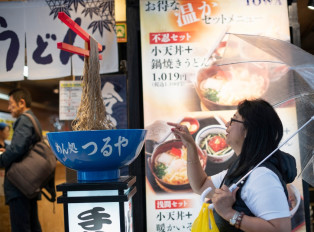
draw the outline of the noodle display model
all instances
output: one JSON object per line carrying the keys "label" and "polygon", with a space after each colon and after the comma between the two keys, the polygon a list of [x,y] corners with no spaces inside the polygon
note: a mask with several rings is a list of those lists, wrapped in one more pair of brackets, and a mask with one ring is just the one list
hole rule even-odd
{"label": "noodle display model", "polygon": [[77,179],[83,181],[93,181],[112,180],[120,178],[120,168],[128,165],[136,159],[140,152],[144,144],[147,130],[141,129],[117,129],[109,119],[101,93],[101,86],[99,60],[101,55],[97,52],[101,50],[101,45],[70,18],[65,13],[60,12],[57,17],[62,21],[87,42],[84,43],[89,50],[80,48],[64,43],[58,43],[58,48],[73,53],[84,55],[84,68],[82,80],[82,95],[80,105],[78,109],[76,117],[72,123],[72,127],[73,131],[55,132],[46,133],[50,145],[55,155],[60,162],[67,167],[77,171]]}
{"label": "noodle display model", "polygon": [[75,119],[72,123],[72,128],[74,131],[85,130],[95,130],[112,129],[116,128],[108,118],[105,107],[104,102],[101,95],[101,84],[99,72],[98,44],[96,40],[90,37],[90,57],[84,56],[84,67],[82,87],[82,95],[80,105]]}

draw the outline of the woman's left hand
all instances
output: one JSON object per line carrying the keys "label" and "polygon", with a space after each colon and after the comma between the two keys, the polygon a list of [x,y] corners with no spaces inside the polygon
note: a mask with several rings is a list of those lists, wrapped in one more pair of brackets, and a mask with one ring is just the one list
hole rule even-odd
{"label": "woman's left hand", "polygon": [[234,211],[232,208],[233,204],[235,203],[236,197],[236,193],[239,188],[238,187],[232,192],[230,192],[229,188],[225,185],[224,185],[219,189],[215,189],[215,192],[212,198],[211,198],[214,205],[215,209],[219,215],[223,217],[224,219],[228,220],[231,218],[234,213]]}

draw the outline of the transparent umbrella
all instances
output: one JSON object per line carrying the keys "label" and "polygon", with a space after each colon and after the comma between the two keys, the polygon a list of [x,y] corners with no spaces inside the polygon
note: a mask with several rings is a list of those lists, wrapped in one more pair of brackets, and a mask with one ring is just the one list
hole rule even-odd
{"label": "transparent umbrella", "polygon": [[[307,183],[314,186],[313,170],[314,166],[313,156],[314,152],[313,147],[313,141],[314,131],[313,127],[314,103],[314,56],[310,54],[298,47],[288,42],[267,37],[254,35],[233,34],[227,33],[223,38],[218,46],[211,55],[209,59],[211,65],[216,66],[224,72],[235,72],[240,79],[244,72],[237,69],[250,70],[249,75],[252,80],[254,76],[261,74],[264,78],[263,84],[266,90],[262,93],[262,97],[273,105],[277,109],[293,104],[296,109],[298,129],[307,124],[302,130],[297,132],[299,139],[300,158],[301,162],[301,170],[297,171]],[[256,76],[257,84],[260,78]]]}
{"label": "transparent umbrella", "polygon": [[[226,79],[230,82],[233,78],[241,79],[242,83],[255,81],[247,85],[247,89],[243,88],[244,84],[238,86],[236,81],[227,88],[227,92],[234,92],[233,96],[242,95],[243,99],[234,97],[224,98],[221,104],[219,101],[222,94],[218,96],[217,92],[210,92],[210,96],[211,106],[216,107],[215,109],[229,109],[233,107],[240,101],[250,96],[254,98],[257,96],[263,98],[275,107],[278,112],[282,108],[294,106],[296,114],[297,129],[293,132],[272,152],[262,161],[253,168],[254,170],[279,149],[286,144],[297,135],[299,139],[299,146],[301,165],[301,170],[297,171],[307,183],[314,186],[313,170],[314,166],[313,150],[314,122],[314,56],[308,53],[296,46],[288,42],[261,36],[252,35],[234,34],[227,33],[222,39],[217,48],[210,48],[210,53],[208,59],[208,63],[209,67],[202,70],[198,73],[197,82],[207,80],[208,76],[215,76],[216,79]],[[201,216],[204,211],[204,206],[212,214],[213,205],[204,205],[198,218],[193,225],[199,225]],[[229,187],[232,192],[241,181],[249,176],[252,170],[241,179]],[[216,229],[216,225],[214,219],[209,216],[208,229]],[[201,200],[203,202],[206,195],[212,190],[209,188],[202,193]],[[213,86],[214,82],[209,82],[209,86]],[[201,84],[197,84],[197,88],[202,88]],[[227,105],[222,104],[229,100]],[[222,106],[217,108],[220,103]]]}

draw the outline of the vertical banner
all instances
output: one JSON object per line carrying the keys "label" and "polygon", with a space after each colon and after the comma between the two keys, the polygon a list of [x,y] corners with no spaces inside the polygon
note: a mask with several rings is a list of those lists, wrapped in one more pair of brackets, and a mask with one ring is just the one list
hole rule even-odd
{"label": "vertical banner", "polygon": [[23,72],[25,60],[25,39],[24,16],[24,11],[23,4],[18,5],[15,3],[1,3],[0,14],[0,52],[1,56],[0,63],[0,81],[16,81],[24,79]]}
{"label": "vertical banner", "polygon": [[101,75],[101,90],[102,96],[104,100],[106,111],[109,116],[109,118],[116,127],[118,129],[128,129],[127,106],[127,92],[126,88],[127,86],[126,75],[120,74],[115,75]]}
{"label": "vertical banner", "polygon": [[[241,41],[230,34],[246,34],[264,36],[290,41],[287,1],[280,1],[228,0],[224,1],[200,0],[163,1],[153,0],[140,0],[143,87],[144,109],[144,125],[148,132],[145,148],[147,224],[147,231],[190,231],[192,224],[200,211],[200,196],[193,193],[188,181],[186,161],[186,149],[180,141],[175,140],[167,123],[169,121],[184,124],[188,127],[198,147],[198,152],[201,163],[207,175],[212,175],[227,169],[236,157],[233,150],[225,142],[225,124],[235,113],[237,104],[242,100],[262,97],[267,100],[271,99],[275,91],[276,81],[286,74],[284,72],[274,75],[276,68],[283,68],[275,64],[263,63],[253,64],[247,63],[218,66],[219,62],[225,59],[234,60],[243,60],[268,58],[273,62],[273,57],[267,56],[261,51],[255,52],[245,41]],[[282,119],[285,131],[284,139],[297,129],[295,105],[290,106],[277,110]],[[304,223],[304,216],[303,209],[301,205],[297,207],[297,212],[293,218],[293,229],[297,228]],[[298,142],[297,138],[283,149],[296,157],[299,166],[299,155]],[[208,141],[208,135],[214,135],[220,142],[221,146],[217,146]],[[293,183],[301,193],[302,187],[300,179]],[[288,86],[284,79],[281,86]],[[211,144],[207,148],[202,145]]]}

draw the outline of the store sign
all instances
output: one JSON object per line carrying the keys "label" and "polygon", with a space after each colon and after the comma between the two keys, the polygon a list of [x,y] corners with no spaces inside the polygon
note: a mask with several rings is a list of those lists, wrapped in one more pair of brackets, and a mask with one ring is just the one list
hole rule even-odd
{"label": "store sign", "polygon": [[73,232],[96,231],[120,231],[119,204],[118,202],[113,203],[92,203],[70,204],[68,205],[69,213],[68,211],[69,221],[69,232]]}
{"label": "store sign", "polygon": [[117,39],[119,43],[123,43],[127,42],[127,26],[126,22],[117,22],[116,25]]}
{"label": "store sign", "polygon": [[63,1],[47,0],[45,1],[35,0],[24,2],[0,2],[0,53],[4,56],[0,61],[0,81],[15,81],[24,79],[23,72],[25,61],[25,34],[26,36],[26,44],[27,64],[29,72],[28,79],[44,79],[64,77],[71,75],[71,65],[72,67],[72,75],[82,75],[84,64],[84,57],[76,55],[57,49],[57,42],[62,42],[83,48],[85,47],[85,41],[76,34],[58,19],[58,12],[62,11],[66,13],[80,26],[103,46],[103,50],[101,53],[103,58],[100,62],[100,73],[109,73],[118,71],[118,57],[117,42],[114,25],[115,25],[114,12],[114,1],[89,1],[89,3],[69,1]]}
{"label": "store sign", "polygon": [[[131,232],[130,226],[131,222],[130,223],[131,218],[130,205],[133,205],[131,200],[124,203],[124,208],[120,208],[119,202],[100,202],[69,203],[68,206],[68,212],[67,216],[68,218],[69,232],[99,231],[120,231]],[[84,197],[86,200],[88,197],[101,196],[118,196],[118,190],[101,190],[97,191],[68,191],[68,198],[75,197]],[[124,215],[124,219],[127,224],[125,225],[128,230],[121,228],[121,224],[120,220],[123,219],[120,214]],[[119,211],[123,210],[123,212]]]}
{"label": "store sign", "polygon": [[[167,1],[151,0],[140,0],[142,68],[144,116],[144,127],[148,130],[145,144],[147,225],[147,231],[190,231],[193,222],[197,216],[201,207],[200,196],[192,192],[187,175],[186,156],[186,150],[182,143],[175,139],[167,122],[175,122],[184,124],[188,127],[198,147],[199,157],[202,167],[208,176],[213,175],[228,168],[236,157],[233,150],[223,142],[225,134],[225,123],[235,114],[237,103],[246,98],[256,98],[260,97],[269,98],[280,77],[285,76],[283,72],[275,76],[277,66],[261,63],[218,66],[218,61],[228,58],[248,60],[254,53],[253,49],[247,49],[247,43],[238,40],[230,34],[247,34],[265,36],[290,41],[287,1],[228,0],[224,1],[198,0]],[[297,128],[296,121],[296,112],[293,106],[278,110],[285,129],[284,139]],[[299,162],[298,138],[282,149],[294,155]],[[304,222],[303,210],[301,206],[299,216],[294,217],[293,227],[295,228]],[[209,134],[215,134],[222,143],[218,146],[208,140]],[[301,180],[296,180],[295,184],[302,193]],[[280,85],[284,91],[288,85],[283,81]],[[268,58],[264,53],[262,58]],[[261,57],[262,52],[256,56]]]}

